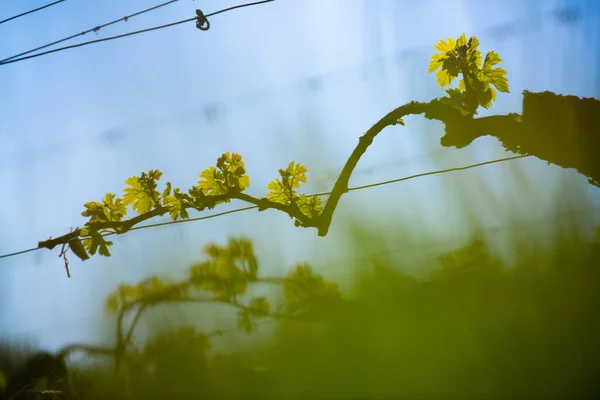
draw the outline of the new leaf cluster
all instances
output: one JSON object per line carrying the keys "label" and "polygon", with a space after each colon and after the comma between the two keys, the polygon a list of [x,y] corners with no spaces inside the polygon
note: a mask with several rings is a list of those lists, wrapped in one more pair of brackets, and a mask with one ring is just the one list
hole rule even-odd
{"label": "new leaf cluster", "polygon": [[[217,204],[226,203],[233,199],[240,199],[270,208],[274,205],[284,205],[283,211],[290,210],[290,217],[298,216],[291,211],[299,210],[305,218],[316,219],[322,210],[322,203],[319,197],[296,193],[301,183],[305,183],[307,168],[300,164],[290,163],[287,168],[279,170],[280,179],[276,179],[269,183],[266,199],[256,199],[241,193],[250,186],[250,179],[246,172],[245,165],[240,154],[227,152],[217,159],[216,166],[211,166],[200,173],[198,183],[185,193],[179,188],[173,188],[169,181],[162,192],[157,191],[158,183],[162,176],[162,172],[155,170],[144,172],[138,177],[130,177],[124,182],[127,186],[122,197],[118,198],[114,193],[107,193],[101,202],[93,201],[84,204],[85,209],[81,214],[89,219],[78,232],[78,236],[69,240],[69,248],[80,258],[84,260],[97,253],[104,256],[110,256],[109,248],[113,243],[105,239],[106,234],[123,234],[139,222],[168,213],[173,221],[189,218],[188,208],[200,211],[214,208]],[[138,216],[125,221],[128,205]],[[299,226],[303,223],[297,219],[295,224]]]}
{"label": "new leaf cluster", "polygon": [[457,88],[446,89],[448,96],[439,100],[454,107],[466,116],[474,115],[478,106],[489,108],[496,99],[496,89],[501,92],[509,92],[508,81],[506,77],[507,71],[500,67],[494,67],[502,61],[497,52],[489,51],[483,60],[481,52],[478,48],[480,43],[476,37],[472,37],[467,41],[465,33],[457,39],[450,38],[446,41],[442,40],[434,47],[440,53],[432,55],[428,70],[429,74],[436,71],[436,77],[438,84],[442,87],[450,85],[461,73],[462,75]]}

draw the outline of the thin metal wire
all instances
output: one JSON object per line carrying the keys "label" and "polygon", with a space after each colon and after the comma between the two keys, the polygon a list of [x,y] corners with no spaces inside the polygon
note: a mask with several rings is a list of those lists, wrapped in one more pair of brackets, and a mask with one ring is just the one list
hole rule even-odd
{"label": "thin metal wire", "polygon": [[[92,31],[96,31],[103,27],[123,20],[132,17],[129,16],[92,29],[47,45],[8,58],[0,61],[0,65],[3,65],[38,57],[44,55],[101,42],[113,40],[161,29],[193,21],[198,21],[199,16],[167,24],[145,29],[96,40],[89,41],[43,52],[23,57],[20,57],[21,55],[28,54],[37,50],[65,41]],[[264,0],[258,2],[242,4],[237,6],[227,8],[208,14],[204,15],[204,19],[207,23],[206,17],[213,16],[228,11],[239,8],[271,2],[276,0]],[[178,0],[173,0],[159,6],[162,6]],[[145,12],[150,10],[150,9],[143,11]],[[141,12],[134,15],[139,15]]]}
{"label": "thin metal wire", "polygon": [[179,0],[172,0],[167,2],[130,15],[95,27],[90,29],[68,37],[64,38],[42,46],[33,49],[22,53],[17,54],[6,59],[0,60],[0,65],[14,59],[51,46],[61,43],[86,34],[92,32],[97,32],[101,29],[108,26],[122,21],[126,21],[131,18],[159,8],[175,2]]}
{"label": "thin metal wire", "polygon": [[64,0],[59,0],[54,2],[37,8],[6,19],[0,21],[0,24],[2,24],[12,20],[41,10],[57,4],[66,1]]}

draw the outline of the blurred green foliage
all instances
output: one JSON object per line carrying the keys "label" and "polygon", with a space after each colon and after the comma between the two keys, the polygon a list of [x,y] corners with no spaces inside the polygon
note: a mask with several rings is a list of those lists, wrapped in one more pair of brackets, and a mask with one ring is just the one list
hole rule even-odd
{"label": "blurred green foliage", "polygon": [[[251,350],[225,352],[209,355],[211,337],[190,326],[155,333],[140,350],[129,350],[123,362],[124,367],[116,375],[110,365],[70,366],[70,380],[74,393],[85,399],[126,398],[208,398],[212,399],[353,398],[456,399],[472,398],[499,399],[530,398],[589,398],[598,391],[597,374],[600,369],[600,328],[597,317],[600,304],[600,240],[587,242],[576,235],[562,233],[549,249],[541,250],[522,243],[517,264],[509,266],[492,254],[483,240],[475,240],[455,251],[439,256],[437,266],[426,279],[419,279],[402,272],[402,266],[393,261],[367,260],[358,268],[352,289],[341,296],[335,283],[326,281],[307,264],[299,264],[288,273],[282,284],[287,313],[304,316],[300,321],[281,319],[267,345],[255,344]],[[210,245],[204,250],[208,257],[205,265],[219,265],[226,270],[241,259],[250,260],[247,271],[253,274],[259,269],[249,241],[232,240],[224,246]],[[259,313],[268,313],[271,309],[265,297],[255,297],[247,306]],[[369,244],[351,243],[367,254]],[[291,282],[304,282],[306,288]]]}

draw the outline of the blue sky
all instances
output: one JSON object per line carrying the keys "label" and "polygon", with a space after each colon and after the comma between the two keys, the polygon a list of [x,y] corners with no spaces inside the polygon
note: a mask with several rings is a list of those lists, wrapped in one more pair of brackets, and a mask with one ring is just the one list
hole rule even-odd
{"label": "blue sky", "polygon": [[[191,23],[123,39],[101,43],[0,66],[0,179],[3,189],[0,204],[0,254],[36,246],[37,241],[62,234],[85,221],[80,215],[83,203],[99,199],[108,191],[120,193],[127,177],[158,168],[174,185],[186,188],[196,183],[199,171],[211,165],[223,151],[237,151],[244,156],[252,182],[249,193],[262,197],[268,182],[291,161],[304,163],[309,169],[307,192],[328,190],[361,134],[386,112],[410,100],[426,101],[443,93],[426,69],[435,42],[465,33],[480,37],[483,51],[496,49],[509,73],[511,94],[500,95],[491,113],[520,112],[522,89],[599,97],[600,4],[595,0],[463,1],[335,0],[278,0],[272,3],[233,11],[211,18],[211,30],[202,33]],[[52,349],[74,341],[103,340],[97,332],[106,322],[100,309],[105,295],[122,280],[138,280],[151,273],[180,273],[200,256],[199,249],[209,241],[223,242],[230,234],[252,237],[269,273],[281,273],[292,263],[329,256],[342,258],[344,224],[335,222],[327,238],[319,238],[313,230],[296,229],[285,214],[249,212],[210,220],[135,232],[114,240],[113,257],[71,261],[72,279],[67,279],[57,251],[40,251],[0,261],[0,336],[24,336]],[[468,192],[474,211],[494,227],[506,221],[508,211],[536,221],[552,211],[567,191],[570,204],[581,208],[600,203],[598,189],[589,187],[581,176],[532,158],[465,172],[435,176],[345,195],[336,214],[339,220],[355,215],[383,226],[395,218],[404,222],[407,230],[436,242],[459,230],[466,216],[461,198]],[[494,139],[482,138],[465,150],[440,148],[441,125],[412,116],[405,127],[389,128],[381,134],[359,164],[351,186],[508,156]],[[0,58],[4,58],[155,5],[161,1],[138,0],[93,2],[70,0],[0,26]],[[199,6],[206,14],[239,3],[231,1],[181,1],[66,43],[73,44],[193,17]],[[0,19],[43,5],[38,1],[2,1]],[[487,185],[498,198],[497,204],[485,203],[476,185]],[[528,178],[528,193],[515,185],[515,175]],[[555,10],[566,8],[576,13],[571,23]],[[398,247],[391,238],[381,249]],[[598,219],[599,213],[585,215],[586,220]]]}

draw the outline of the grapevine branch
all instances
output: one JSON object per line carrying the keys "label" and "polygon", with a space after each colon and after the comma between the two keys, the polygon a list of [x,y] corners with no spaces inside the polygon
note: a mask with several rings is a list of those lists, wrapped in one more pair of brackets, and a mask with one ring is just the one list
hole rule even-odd
{"label": "grapevine branch", "polygon": [[[279,170],[279,177],[268,184],[269,192],[265,198],[254,197],[242,192],[251,184],[240,154],[227,152],[218,159],[216,167],[210,167],[202,172],[198,184],[185,193],[167,183],[162,195],[155,189],[162,173],[155,170],[127,179],[124,198],[115,198],[114,194],[108,193],[102,202],[86,202],[83,215],[90,218],[84,227],[59,237],[38,242],[38,248],[53,249],[56,245],[67,245],[80,259],[85,260],[98,251],[101,255],[110,256],[108,248],[112,243],[105,240],[103,236],[126,233],[140,222],[169,213],[173,220],[189,218],[188,209],[202,211],[234,199],[252,204],[262,211],[269,209],[279,210],[294,219],[296,226],[316,228],[319,236],[327,236],[336,209],[343,194],[349,191],[348,184],[354,169],[377,135],[388,126],[404,124],[404,116],[423,114],[425,118],[442,122],[446,131],[441,140],[441,146],[463,148],[479,137],[490,135],[499,139],[505,149],[526,156],[531,155],[567,168],[576,168],[595,184],[600,185],[600,158],[597,153],[600,145],[597,133],[600,129],[600,102],[593,99],[580,99],[573,96],[559,96],[549,92],[539,93],[523,92],[523,114],[514,113],[475,118],[479,105],[488,109],[496,98],[496,91],[508,92],[507,71],[495,66],[502,61],[496,52],[490,50],[484,58],[478,48],[479,42],[476,37],[468,39],[464,34],[457,39],[442,40],[435,47],[439,53],[432,56],[428,71],[435,72],[439,86],[446,86],[462,74],[458,87],[445,90],[448,95],[428,102],[411,101],[389,112],[362,135],[339,175],[324,205],[317,195],[297,194],[296,189],[306,182],[306,167],[291,162],[287,168]],[[138,216],[123,221],[128,204],[138,212]]]}
{"label": "grapevine branch", "polygon": [[[389,180],[376,182],[359,186],[348,188],[346,192],[361,190],[405,181],[428,176],[466,170],[482,166],[529,157],[533,155],[520,155],[517,156],[502,158],[468,165],[460,167],[456,167],[420,173]],[[129,230],[132,231],[176,224],[210,219],[240,212],[258,209],[258,206],[253,205],[245,207],[232,209],[230,210],[203,216],[180,220],[173,220],[149,224],[134,226]],[[11,257],[26,253],[43,249],[45,247],[35,247],[28,249],[16,252],[0,255],[0,258],[4,258]],[[325,196],[329,196],[331,192],[321,192],[310,195],[320,197]],[[119,233],[116,232],[108,232],[101,235],[104,236],[111,236]],[[64,258],[68,268],[68,261],[65,254],[58,254]],[[68,245],[65,250],[69,250]]]}
{"label": "grapevine branch", "polygon": [[[348,183],[351,176],[360,159],[378,134],[387,127],[401,123],[403,117],[408,115],[425,114],[426,118],[439,120],[453,127],[461,125],[466,127],[467,119],[460,116],[453,108],[436,100],[428,103],[418,102],[411,102],[395,109],[382,118],[361,137],[358,144],[347,161],[335,183],[321,214],[315,218],[311,218],[302,213],[295,204],[283,204],[272,201],[266,198],[257,198],[233,189],[225,194],[209,197],[210,203],[206,203],[206,208],[211,208],[219,202],[234,199],[238,199],[257,206],[259,211],[273,209],[281,211],[300,222],[302,227],[317,227],[319,236],[326,236],[330,227],[334,212],[342,195],[348,191]],[[126,232],[136,225],[147,220],[164,215],[170,211],[166,206],[160,206],[148,212],[123,221],[110,221],[93,223],[95,229],[114,229],[118,235]],[[492,116],[471,120],[472,136],[480,136],[485,132],[496,132],[516,119],[514,115]],[[77,229],[64,235],[39,242],[38,248],[52,249],[56,246],[67,243],[81,236],[81,229]],[[192,208],[202,211],[201,207],[189,205],[185,208]]]}

